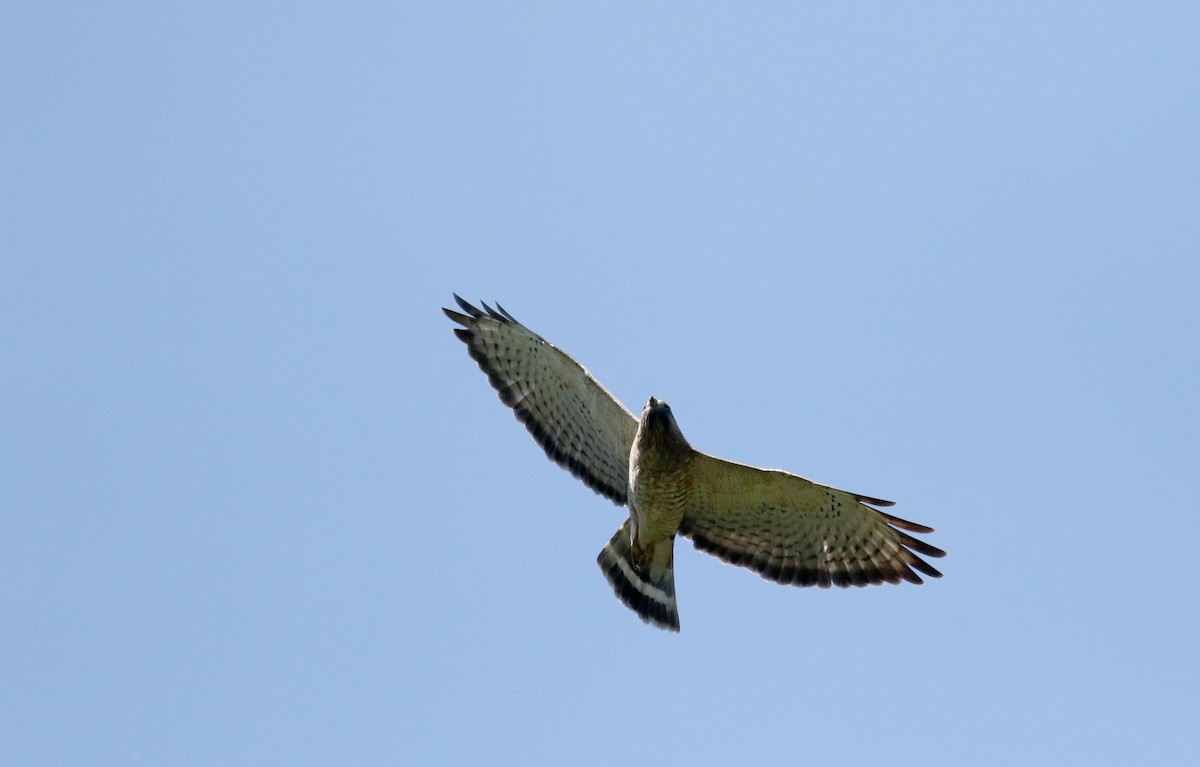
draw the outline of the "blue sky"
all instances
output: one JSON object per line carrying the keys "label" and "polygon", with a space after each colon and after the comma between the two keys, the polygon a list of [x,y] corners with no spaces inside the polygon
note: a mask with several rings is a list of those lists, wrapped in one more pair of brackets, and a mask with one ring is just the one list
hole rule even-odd
{"label": "blue sky", "polygon": [[[1194,4],[728,4],[119,4],[21,3],[0,11],[1,339],[0,420],[0,760],[6,764],[87,765],[769,763],[908,764],[1192,764],[1199,755],[1196,585],[1200,244],[1200,18]],[[624,515],[546,459],[497,399],[440,312],[454,293],[501,303],[519,319],[574,355],[635,412],[651,394],[667,400],[698,449],[899,502],[895,513],[935,527],[944,579],[926,585],[826,591],[780,587],[677,543],[676,577],[683,633],[655,632],[616,602],[593,560]]]}

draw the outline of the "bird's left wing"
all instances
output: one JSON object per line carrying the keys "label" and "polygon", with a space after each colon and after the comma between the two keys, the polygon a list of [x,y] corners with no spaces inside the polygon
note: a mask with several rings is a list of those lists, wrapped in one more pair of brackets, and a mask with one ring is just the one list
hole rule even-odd
{"label": "bird's left wing", "polygon": [[465,314],[448,309],[442,309],[449,318],[463,327],[454,329],[455,335],[467,345],[470,355],[487,375],[502,401],[509,406],[550,458],[598,492],[621,505],[626,504],[628,487],[628,460],[638,425],[637,419],[575,360],[514,319],[498,303],[495,310],[484,302],[482,311],[455,295],[455,300]]}
{"label": "bird's left wing", "polygon": [[690,478],[692,482],[688,507],[679,529],[699,549],[713,554],[727,562],[748,568],[773,581],[801,586],[863,586],[876,583],[923,582],[915,570],[933,578],[942,576],[938,571],[918,556],[943,557],[945,552],[907,533],[931,533],[933,529],[895,517],[871,507],[893,504],[828,487],[786,472],[760,469],[696,452]]}

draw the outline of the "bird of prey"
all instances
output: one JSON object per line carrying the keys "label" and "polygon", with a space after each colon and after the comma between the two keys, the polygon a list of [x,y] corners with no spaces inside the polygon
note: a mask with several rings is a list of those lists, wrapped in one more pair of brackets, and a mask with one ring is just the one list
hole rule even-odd
{"label": "bird of prey", "polygon": [[629,516],[600,553],[597,561],[618,598],[648,623],[670,631],[679,631],[673,572],[673,545],[677,532],[691,539],[696,548],[756,572],[770,581],[800,586],[843,587],[905,581],[922,584],[920,574],[941,578],[941,573],[917,555],[942,558],[946,552],[908,534],[932,533],[932,529],[879,511],[892,502],[835,489],[783,471],[762,469],[718,458],[693,449],[680,430],[669,405],[651,396],[637,419],[578,362],[519,322],[499,304],[479,309],[454,294],[459,310],[442,309],[458,326],[454,331],[497,391],[549,457],[613,503],[629,507]]}

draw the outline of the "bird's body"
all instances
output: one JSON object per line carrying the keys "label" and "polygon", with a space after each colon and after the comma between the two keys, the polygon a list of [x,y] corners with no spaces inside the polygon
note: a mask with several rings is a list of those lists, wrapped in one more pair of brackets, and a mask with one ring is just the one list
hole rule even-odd
{"label": "bird's body", "polygon": [[465,314],[446,309],[445,314],[463,327],[455,330],[506,403],[550,456],[598,492],[629,509],[629,517],[599,554],[598,562],[616,595],[645,621],[670,630],[679,630],[673,571],[673,546],[676,533],[690,537],[698,548],[780,583],[827,587],[922,581],[913,569],[935,578],[941,574],[913,552],[939,558],[944,552],[904,532],[931,533],[930,528],[893,517],[869,506],[888,506],[892,503],[831,488],[786,472],[761,469],[720,459],[693,449],[680,431],[669,405],[651,396],[638,420],[573,359],[526,328],[501,308],[480,310],[455,296]]}
{"label": "bird's body", "polygon": [[678,630],[678,616],[674,593],[673,572],[673,543],[688,506],[693,452],[679,431],[666,404],[651,397],[644,410],[630,453],[628,506],[630,510],[627,532],[624,526],[599,555],[598,562],[618,595],[629,594],[635,603],[632,607],[643,616],[648,615],[655,624]]}

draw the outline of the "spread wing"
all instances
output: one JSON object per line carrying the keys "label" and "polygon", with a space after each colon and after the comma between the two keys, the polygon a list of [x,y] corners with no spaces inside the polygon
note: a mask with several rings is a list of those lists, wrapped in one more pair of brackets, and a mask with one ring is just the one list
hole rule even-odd
{"label": "spread wing", "polygon": [[945,552],[907,534],[930,533],[932,529],[884,513],[867,505],[889,506],[893,503],[834,489],[782,471],[764,470],[702,454],[695,454],[689,509],[680,526],[680,532],[692,539],[696,548],[713,554],[727,562],[748,568],[773,581],[801,586],[863,586],[876,583],[923,582],[915,570],[933,578],[942,575],[918,556],[943,557]]}
{"label": "spread wing", "polygon": [[628,461],[639,421],[576,361],[516,320],[498,304],[496,310],[483,303],[484,312],[455,295],[457,304],[466,314],[443,308],[446,316],[463,327],[453,330],[505,402],[550,457],[597,492],[622,505],[627,501]]}

